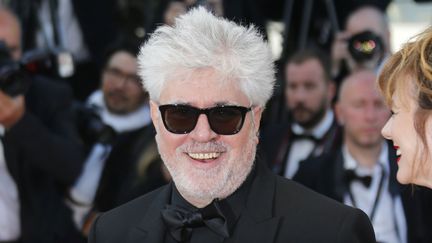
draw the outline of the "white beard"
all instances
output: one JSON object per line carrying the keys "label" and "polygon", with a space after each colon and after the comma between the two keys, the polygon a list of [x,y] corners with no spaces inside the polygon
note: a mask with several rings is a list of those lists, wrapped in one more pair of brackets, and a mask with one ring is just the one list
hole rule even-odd
{"label": "white beard", "polygon": [[175,157],[171,158],[161,153],[162,158],[171,175],[176,186],[179,191],[184,197],[191,198],[198,201],[205,201],[209,202],[216,198],[221,199],[226,198],[238,189],[246,179],[252,169],[256,151],[256,145],[252,131],[247,143],[240,152],[238,157],[234,157],[230,156],[221,161],[219,165],[210,169],[201,169],[191,166],[187,166],[189,162],[183,160],[184,156],[184,151],[186,147],[190,148],[194,146],[201,148],[206,147],[223,148],[229,155],[231,149],[224,144],[219,142],[213,142],[202,144],[190,144],[184,145],[176,149]]}

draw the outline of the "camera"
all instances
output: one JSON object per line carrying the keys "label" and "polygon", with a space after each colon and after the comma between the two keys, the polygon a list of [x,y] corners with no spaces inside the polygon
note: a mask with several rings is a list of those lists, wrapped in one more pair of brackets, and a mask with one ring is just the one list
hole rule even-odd
{"label": "camera", "polygon": [[376,65],[381,61],[384,56],[384,45],[382,39],[377,35],[370,31],[366,31],[353,35],[348,41],[348,49],[350,54],[356,63],[361,64],[365,64],[371,62]]}
{"label": "camera", "polygon": [[91,146],[95,143],[109,144],[113,144],[116,138],[116,133],[114,129],[110,126],[104,123],[100,117],[98,107],[81,103],[76,101],[73,106],[74,113],[76,117],[76,122],[80,135],[82,139],[86,145]]}
{"label": "camera", "polygon": [[57,50],[51,51],[40,50],[38,49],[25,52],[20,60],[18,61],[13,60],[7,47],[4,41],[0,40],[0,89],[10,96],[14,96],[25,93],[29,87],[31,82],[31,76],[38,74],[56,78],[64,78],[72,76],[74,72],[74,67],[72,57],[69,53]]}
{"label": "camera", "polygon": [[14,96],[25,93],[30,85],[30,79],[27,73],[22,71],[22,67],[20,63],[12,60],[10,53],[4,42],[0,40],[0,90],[11,96]]}

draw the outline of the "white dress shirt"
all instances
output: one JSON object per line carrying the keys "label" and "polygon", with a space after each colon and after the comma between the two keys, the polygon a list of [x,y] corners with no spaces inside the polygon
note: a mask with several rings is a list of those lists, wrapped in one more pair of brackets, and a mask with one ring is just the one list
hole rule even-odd
{"label": "white dress shirt", "polygon": [[[5,158],[4,153],[3,144],[0,139],[0,241],[13,241],[19,238],[21,233],[20,228],[20,207],[19,196],[17,186],[10,174],[7,167]],[[4,127],[0,125],[0,136],[4,136]]]}
{"label": "white dress shirt", "polygon": [[384,141],[382,147],[377,164],[372,169],[368,168],[360,167],[356,161],[349,152],[346,146],[344,144],[342,151],[344,159],[344,168],[353,170],[360,176],[364,176],[368,175],[372,176],[372,181],[369,188],[365,187],[360,181],[352,181],[349,187],[355,202],[353,203],[348,193],[344,197],[344,203],[351,206],[355,206],[365,212],[370,217],[379,188],[380,181],[382,176],[382,170],[384,170],[385,177],[382,185],[381,194],[377,203],[375,214],[371,220],[376,236],[376,240],[380,242],[403,243],[407,243],[407,229],[405,217],[400,196],[392,197],[388,189],[389,187],[389,175],[390,169],[388,163],[388,146]]}
{"label": "white dress shirt", "polygon": [[[314,150],[317,145],[309,139],[296,139],[291,145],[289,155],[287,159],[287,164],[284,175],[287,178],[293,178],[297,171],[299,167],[299,163],[303,160],[307,158],[313,152],[319,152]],[[298,134],[306,134],[311,135],[317,139],[321,139],[326,133],[330,129],[334,119],[333,111],[329,109],[326,113],[323,119],[312,129],[307,131],[302,127],[299,124],[295,123],[292,125],[292,129],[293,133]]]}

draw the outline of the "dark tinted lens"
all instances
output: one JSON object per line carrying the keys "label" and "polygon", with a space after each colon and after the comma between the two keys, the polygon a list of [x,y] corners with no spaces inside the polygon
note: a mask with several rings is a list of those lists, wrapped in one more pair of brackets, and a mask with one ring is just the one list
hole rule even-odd
{"label": "dark tinted lens", "polygon": [[217,107],[210,109],[208,116],[210,125],[213,131],[219,134],[225,135],[229,135],[234,134],[239,132],[243,124],[245,114],[247,110],[246,108],[242,109],[242,107],[236,107],[233,106],[229,107]]}
{"label": "dark tinted lens", "polygon": [[161,105],[159,108],[161,112],[164,125],[168,131],[177,134],[183,134],[191,132],[195,128],[199,115],[204,114],[206,115],[211,129],[216,133],[222,135],[230,135],[238,133],[243,126],[245,114],[252,109],[250,108],[235,106],[224,106],[205,109],[200,109],[186,105]]}
{"label": "dark tinted lens", "polygon": [[195,127],[197,118],[198,118],[198,114],[197,110],[189,106],[177,105],[167,105],[165,106],[160,106],[161,111],[164,124],[167,129],[171,132],[179,134],[191,132]]}

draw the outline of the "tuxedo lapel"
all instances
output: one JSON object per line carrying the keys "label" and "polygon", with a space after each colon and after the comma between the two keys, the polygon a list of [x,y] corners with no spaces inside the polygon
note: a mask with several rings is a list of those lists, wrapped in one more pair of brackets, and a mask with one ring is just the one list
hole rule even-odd
{"label": "tuxedo lapel", "polygon": [[[8,144],[8,138],[2,138],[0,142],[2,143],[5,162],[8,170],[10,174],[17,184],[19,184],[19,179],[18,181],[19,173],[19,169],[18,156],[17,154],[18,152],[15,146],[11,146]],[[12,142],[9,143],[13,144]]]}
{"label": "tuxedo lapel", "polygon": [[345,171],[344,164],[344,159],[341,148],[339,149],[337,153],[336,158],[334,164],[333,171],[334,173],[332,178],[334,183],[332,187],[335,190],[331,193],[334,195],[333,198],[340,202],[343,202],[343,198],[348,189],[346,184],[344,180],[344,175]]}
{"label": "tuxedo lapel", "polygon": [[280,217],[274,217],[273,214],[274,196],[276,177],[269,172],[264,166],[261,161],[256,161],[256,177],[250,189],[246,207],[239,220],[236,227],[234,236],[232,241],[227,241],[238,243],[246,242],[250,243],[259,242],[273,242],[277,231],[280,220]]}
{"label": "tuxedo lapel", "polygon": [[128,236],[128,243],[158,243],[163,242],[164,238],[165,230],[165,226],[163,222],[160,214],[165,205],[169,203],[170,198],[172,189],[172,184],[169,184],[157,195],[146,210],[146,213],[140,223],[136,227],[132,228]]}

